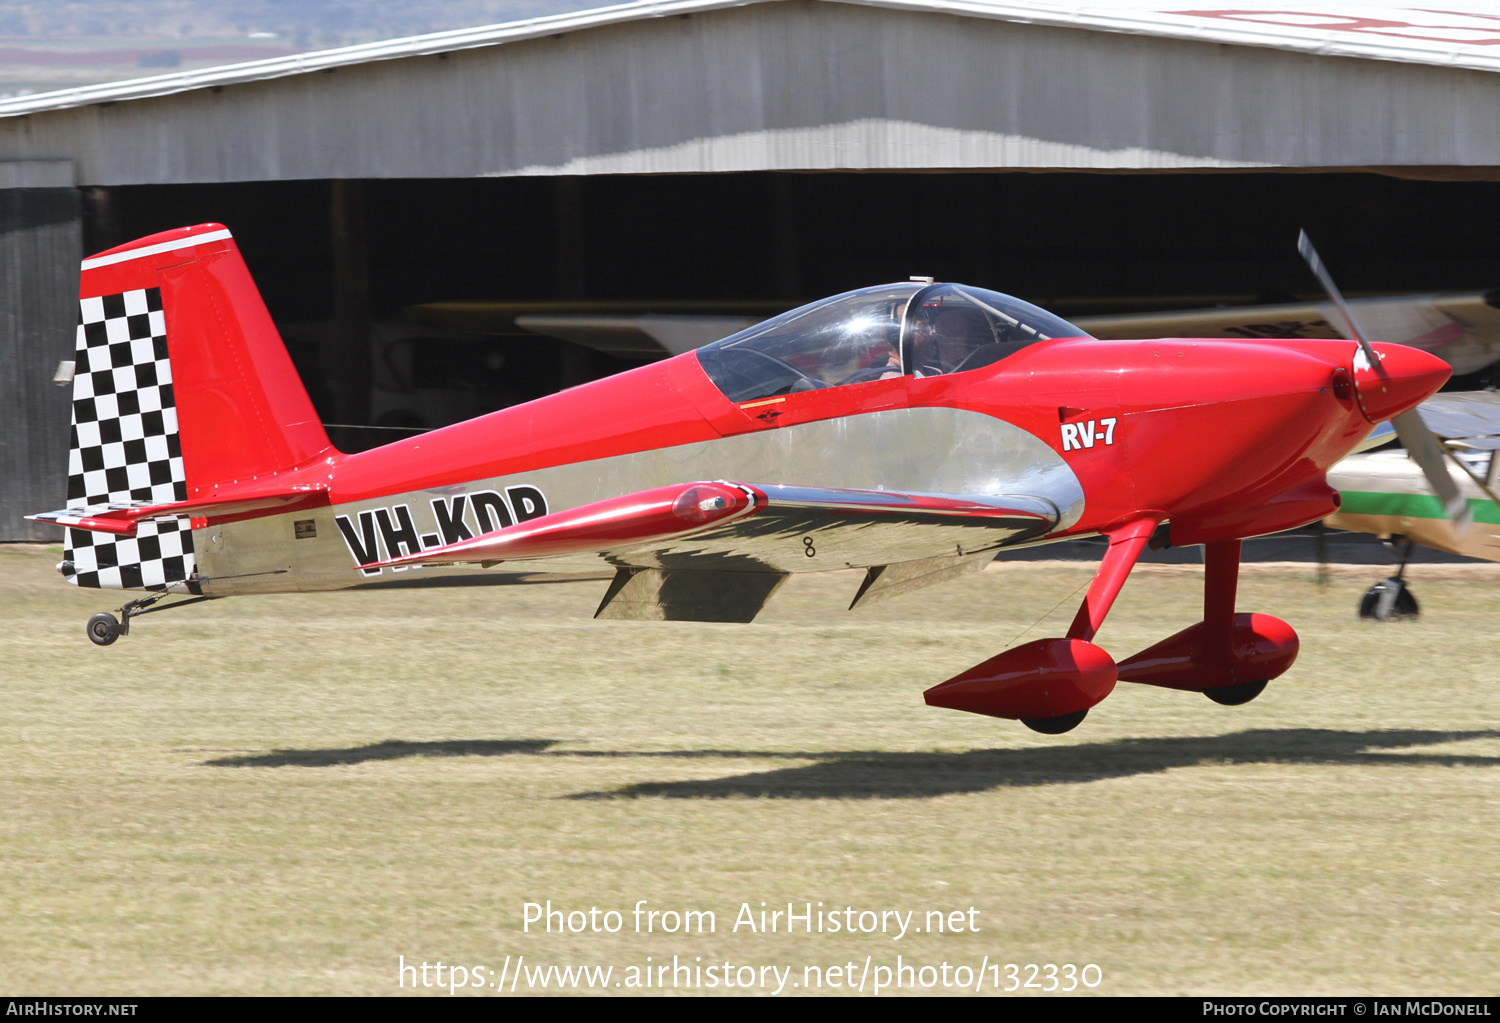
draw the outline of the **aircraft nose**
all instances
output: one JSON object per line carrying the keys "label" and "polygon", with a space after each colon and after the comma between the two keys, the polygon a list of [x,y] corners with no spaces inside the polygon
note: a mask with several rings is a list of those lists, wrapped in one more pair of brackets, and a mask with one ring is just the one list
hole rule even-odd
{"label": "aircraft nose", "polygon": [[1369,366],[1362,352],[1356,355],[1354,374],[1359,405],[1367,419],[1376,423],[1388,420],[1416,406],[1436,392],[1451,375],[1451,367],[1439,358],[1418,349],[1402,345],[1377,343],[1371,346],[1380,358],[1380,365],[1377,369]]}

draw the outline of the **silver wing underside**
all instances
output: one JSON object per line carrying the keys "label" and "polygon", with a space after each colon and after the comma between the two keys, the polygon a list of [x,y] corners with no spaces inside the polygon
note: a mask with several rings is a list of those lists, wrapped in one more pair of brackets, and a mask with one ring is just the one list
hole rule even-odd
{"label": "silver wing underside", "polygon": [[[602,501],[402,559],[403,564],[469,564],[546,572],[588,572],[611,566],[617,573],[596,614],[602,618],[750,622],[790,573],[865,568],[867,576],[851,607],[938,583],[981,567],[1003,546],[1039,539],[1057,526],[1062,514],[1050,499],[1026,495],[982,497],[720,482],[683,484]],[[705,497],[718,520],[695,526],[683,515]]]}
{"label": "silver wing underside", "polygon": [[[760,485],[770,503],[756,514],[685,536],[619,544],[560,557],[516,558],[496,562],[513,568],[552,572],[598,571],[601,567],[729,572],[791,573],[874,567],[939,558],[962,558],[1039,538],[1057,526],[1061,514],[1052,500],[1026,495],[980,497],[852,491],[777,485]],[[945,503],[955,507],[939,510],[933,506]]]}

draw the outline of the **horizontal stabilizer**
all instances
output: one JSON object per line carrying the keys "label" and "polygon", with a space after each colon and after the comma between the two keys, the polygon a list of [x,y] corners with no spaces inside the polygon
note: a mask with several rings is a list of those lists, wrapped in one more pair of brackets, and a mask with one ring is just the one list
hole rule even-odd
{"label": "horizontal stabilizer", "polygon": [[148,502],[116,502],[50,511],[27,516],[29,520],[47,522],[70,528],[133,537],[141,521],[185,516],[196,517],[253,517],[328,505],[327,488],[303,485],[276,488],[251,484],[240,488],[220,488],[210,497],[163,504]]}
{"label": "horizontal stabilizer", "polygon": [[425,564],[479,563],[487,566],[501,561],[592,558],[612,567],[663,568],[777,573],[879,565],[949,555],[964,556],[1041,536],[1056,525],[1060,513],[1051,501],[1031,496],[972,497],[713,481],[676,484],[553,513],[469,539],[363,567],[396,567]]}

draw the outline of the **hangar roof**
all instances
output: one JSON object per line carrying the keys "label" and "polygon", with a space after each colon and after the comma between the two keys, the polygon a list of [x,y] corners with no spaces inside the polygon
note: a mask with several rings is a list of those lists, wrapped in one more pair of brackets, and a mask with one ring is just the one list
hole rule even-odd
{"label": "hangar roof", "polygon": [[[768,169],[1043,167],[1106,169],[1500,165],[1500,80],[1483,73],[1500,70],[1500,19],[1481,0],[1445,0],[1442,13],[1414,6],[1239,0],[1233,9],[1187,10],[1165,0],[1095,0],[1083,3],[989,0],[645,0],[619,6],[0,100],[0,159],[73,158],[81,184],[304,178],[666,172]],[[704,27],[684,31],[672,19],[687,18]]]}

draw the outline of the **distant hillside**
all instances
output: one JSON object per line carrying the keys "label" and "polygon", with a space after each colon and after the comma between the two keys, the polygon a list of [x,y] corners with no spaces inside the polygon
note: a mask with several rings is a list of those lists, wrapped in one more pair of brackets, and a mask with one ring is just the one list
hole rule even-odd
{"label": "distant hillside", "polygon": [[42,91],[313,50],[452,29],[486,25],[609,5],[608,0],[386,0],[356,3],[343,0],[0,0],[0,96]]}

